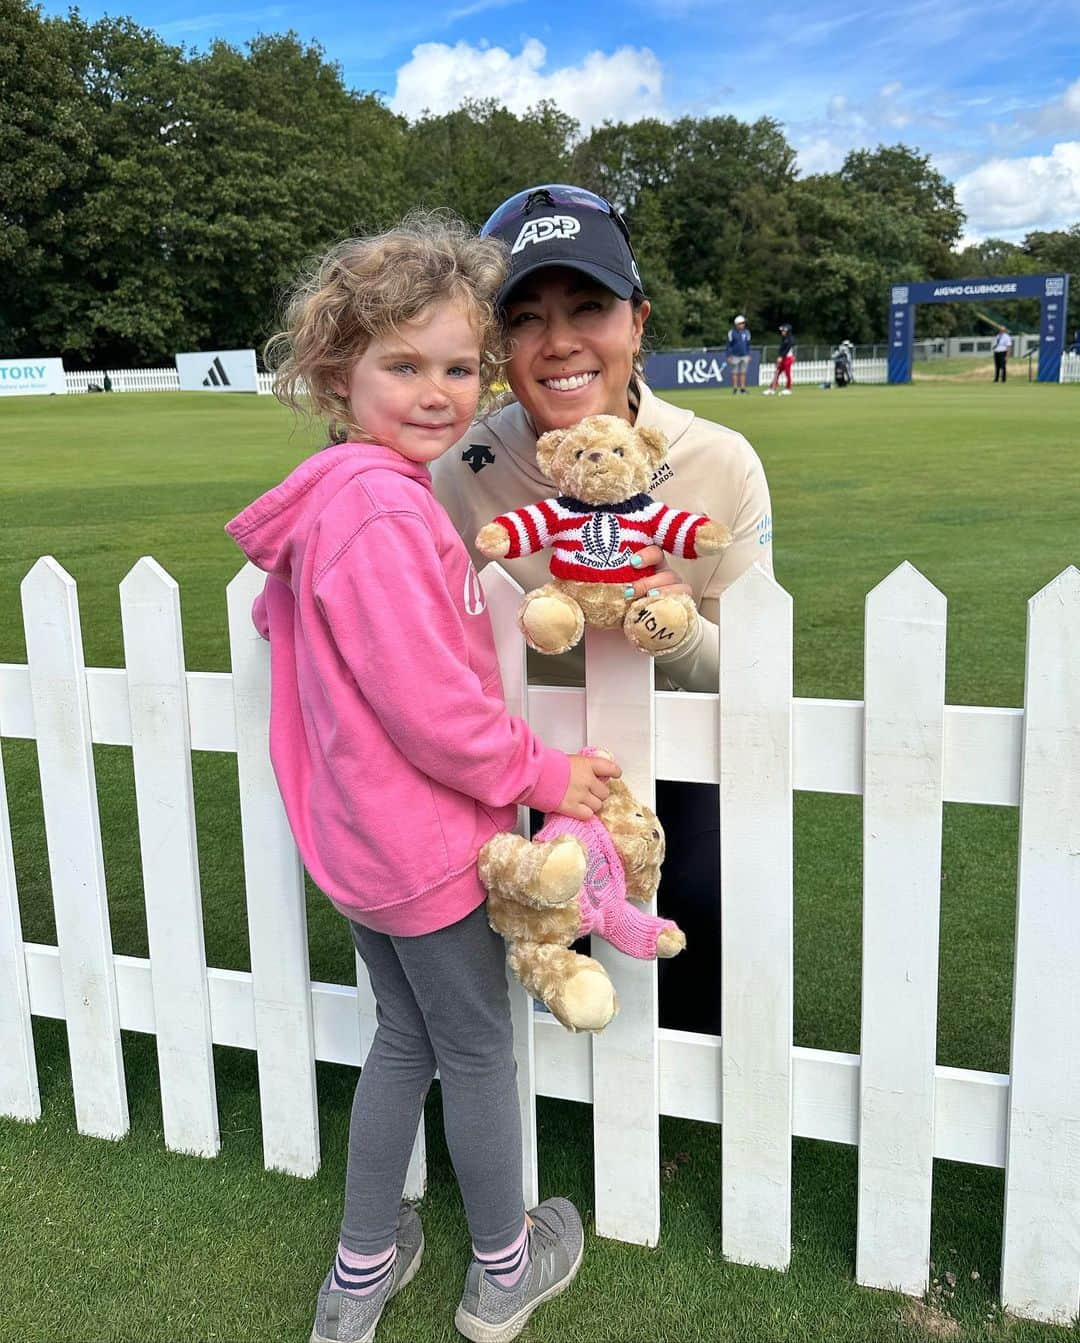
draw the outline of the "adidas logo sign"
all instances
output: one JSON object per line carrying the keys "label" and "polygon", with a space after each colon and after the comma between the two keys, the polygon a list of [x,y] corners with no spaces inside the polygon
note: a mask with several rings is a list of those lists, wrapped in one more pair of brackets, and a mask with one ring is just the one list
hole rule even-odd
{"label": "adidas logo sign", "polygon": [[231,384],[220,358],[216,355],[203,382],[204,387],[230,386]]}

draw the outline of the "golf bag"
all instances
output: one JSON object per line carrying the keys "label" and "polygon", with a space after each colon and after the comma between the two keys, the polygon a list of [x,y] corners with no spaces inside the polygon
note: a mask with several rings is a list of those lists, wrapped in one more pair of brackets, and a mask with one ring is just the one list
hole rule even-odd
{"label": "golf bag", "polygon": [[834,380],[837,386],[841,388],[854,382],[853,352],[850,342],[845,341],[833,352],[834,372]]}

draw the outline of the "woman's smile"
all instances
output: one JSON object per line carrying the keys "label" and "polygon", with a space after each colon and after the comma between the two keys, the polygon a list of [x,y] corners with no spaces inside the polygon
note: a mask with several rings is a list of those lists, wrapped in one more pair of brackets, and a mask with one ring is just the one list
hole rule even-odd
{"label": "woman's smile", "polygon": [[508,295],[505,312],[512,347],[507,372],[512,389],[540,432],[555,428],[565,428],[588,415],[608,413],[630,421],[629,386],[649,307],[644,300],[637,307],[581,272],[562,266],[551,266],[529,276]]}

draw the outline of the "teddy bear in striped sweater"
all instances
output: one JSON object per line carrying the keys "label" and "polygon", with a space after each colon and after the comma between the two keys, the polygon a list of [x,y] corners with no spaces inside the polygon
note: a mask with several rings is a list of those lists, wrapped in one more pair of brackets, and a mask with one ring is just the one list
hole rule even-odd
{"label": "teddy bear in striped sweater", "polygon": [[696,606],[687,594],[627,597],[628,586],[657,572],[654,567],[634,568],[630,562],[632,555],[652,544],[683,560],[720,555],[731,542],[730,528],[700,515],[669,507],[646,493],[655,470],[665,455],[667,443],[660,429],[633,426],[615,415],[593,415],[570,428],[547,431],[537,442],[537,464],[559,489],[559,495],[507,512],[482,528],[476,539],[477,549],[489,559],[515,558],[551,548],[551,582],[526,594],[518,619],[529,646],[548,654],[565,653],[579,642],[586,622],[606,629],[621,626],[632,645],[648,653],[673,652],[693,637],[697,620]]}

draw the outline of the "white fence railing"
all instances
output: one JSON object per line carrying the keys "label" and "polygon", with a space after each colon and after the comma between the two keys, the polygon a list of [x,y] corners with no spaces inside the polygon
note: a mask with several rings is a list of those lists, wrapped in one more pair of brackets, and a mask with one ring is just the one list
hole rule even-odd
{"label": "white fence railing", "polygon": [[1080,353],[1069,351],[1062,358],[1061,362],[1060,381],[1064,383],[1080,383]]}
{"label": "white fence railing", "polygon": [[[601,1235],[654,1245],[659,1237],[659,1116],[676,1115],[722,1125],[722,1251],[733,1260],[783,1269],[789,1264],[792,1136],[858,1145],[857,1281],[919,1294],[928,1287],[933,1159],[1005,1168],[1002,1300],[1016,1314],[1064,1323],[1077,1315],[1080,1275],[1080,671],[1080,572],[1070,567],[1029,602],[1024,710],[945,705],[945,598],[906,563],[866,598],[865,701],[792,698],[792,599],[756,567],[722,597],[719,694],[653,692],[651,666],[613,632],[587,631],[589,689],[526,687],[522,642],[513,619],[520,590],[495,566],[484,573],[508,700],[551,743],[572,752],[588,741],[615,747],[630,785],[649,798],[657,777],[718,785],[721,812],[722,1038],[657,1029],[657,967],[599,948],[617,986],[623,1011],[601,1036],[572,1035],[513,992],[526,1157],[526,1199],[537,1197],[536,1096],[555,1096],[593,1104],[596,1226]],[[43,558],[21,585],[28,665],[0,665],[0,734],[36,740],[58,945],[23,944],[0,757],[0,1112],[32,1122],[41,1113],[31,1026],[33,1015],[66,1020],[78,1131],[118,1139],[129,1127],[120,1030],[156,1033],[167,1148],[213,1156],[220,1148],[212,1043],[257,1050],[265,1165],[311,1176],[320,1159],[315,1059],[361,1064],[374,1032],[373,1002],[361,965],[356,985],[310,982],[302,873],[267,759],[268,652],[248,616],[262,576],[247,567],[228,586],[231,674],[185,670],[178,587],[150,558],[139,561],[120,586],[125,668],[85,669],[75,583],[52,558]],[[1011,1075],[938,1066],[936,1056],[941,822],[945,800],[1020,808]],[[863,795],[864,859],[861,1053],[856,1055],[793,1047],[793,795],[794,789]],[[251,947],[251,973],[206,967],[190,754],[193,750],[236,753]],[[150,958],[117,957],[111,948],[92,744],[129,745],[133,755]],[[421,1127],[408,1186],[414,1195],[424,1187],[424,1135]]]}
{"label": "white fence railing", "polygon": [[[107,370],[113,392],[180,391],[179,374],[174,366],[149,369]],[[77,372],[65,372],[68,393],[87,393],[92,383],[102,390],[106,369]],[[272,389],[272,374],[258,373],[259,394],[269,394]]]}
{"label": "white fence railing", "polygon": [[[796,358],[792,370],[793,383],[797,385],[835,383],[835,369],[833,360],[800,360]],[[883,384],[888,382],[887,359],[867,358],[853,360],[855,382],[865,384]],[[759,386],[766,387],[770,384],[775,370],[775,364],[762,361],[759,367]],[[781,379],[780,386],[786,386],[785,380]]]}
{"label": "white fence railing", "polygon": [[92,384],[101,390],[107,371],[113,392],[158,391],[179,391],[179,376],[175,368],[164,367],[149,369],[97,370],[78,372],[65,372],[68,393],[86,393]]}

